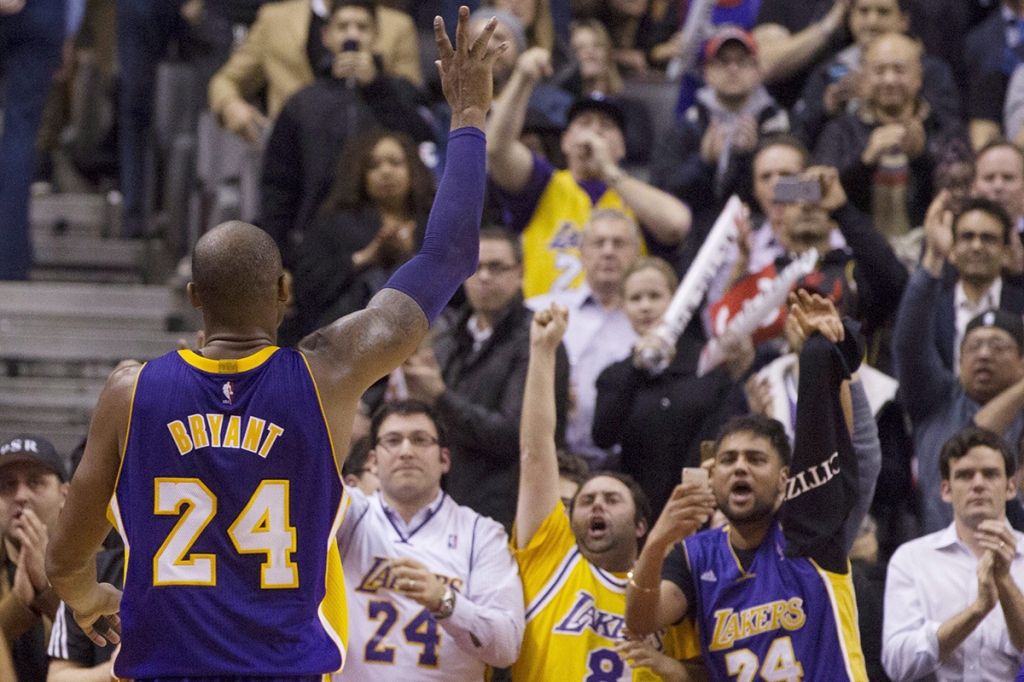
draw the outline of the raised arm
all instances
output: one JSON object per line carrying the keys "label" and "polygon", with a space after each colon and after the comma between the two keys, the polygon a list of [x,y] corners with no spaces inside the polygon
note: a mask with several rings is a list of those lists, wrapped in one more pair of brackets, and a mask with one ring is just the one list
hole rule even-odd
{"label": "raised arm", "polygon": [[533,169],[533,156],[527,147],[519,139],[524,124],[530,96],[534,87],[541,78],[550,75],[552,71],[550,53],[542,48],[536,47],[528,50],[520,56],[510,79],[494,104],[494,109],[487,125],[487,152],[488,170],[492,178],[502,189],[511,194],[517,194],[526,187]]}
{"label": "raised arm", "polygon": [[833,34],[842,29],[852,0],[836,0],[828,14],[819,21],[792,35],[785,27],[778,24],[761,24],[754,29],[753,36],[757,42],[765,81],[769,83],[777,82],[795,74],[809,64],[827,44]]}
{"label": "raised arm", "polygon": [[[109,378],[100,396],[92,420],[83,457],[71,482],[67,498],[48,546],[46,567],[49,580],[59,596],[74,612],[76,621],[88,637],[102,647],[107,640],[118,643],[120,591],[106,583],[98,583],[95,556],[110,529],[107,519],[107,510],[114,492],[127,432],[132,396],[138,375],[142,368],[136,364],[116,370]],[[105,617],[114,630],[94,625],[100,617]]]}
{"label": "raised arm", "polygon": [[895,369],[910,417],[916,422],[927,416],[937,405],[946,401],[957,382],[955,375],[944,366],[935,343],[934,334],[934,317],[936,313],[942,269],[953,242],[952,225],[954,216],[945,206],[948,195],[944,189],[930,205],[925,219],[926,249],[920,267],[911,275],[901,300],[893,333],[893,352]]}
{"label": "raised arm", "polygon": [[974,417],[975,425],[995,432],[999,434],[1005,434],[1010,425],[1024,409],[1024,378],[1007,388],[982,406]]}
{"label": "raised arm", "polygon": [[345,442],[357,398],[375,381],[395,368],[418,348],[430,322],[434,320],[463,281],[476,271],[479,248],[479,231],[485,187],[485,142],[482,130],[491,100],[493,62],[506,45],[488,46],[496,24],[493,19],[471,45],[467,35],[468,9],[462,6],[459,13],[456,48],[452,47],[440,18],[435,18],[435,34],[441,59],[437,62],[444,93],[452,111],[452,129],[449,140],[447,169],[435,197],[421,251],[398,270],[364,310],[341,319],[311,334],[298,345],[306,356],[317,382],[336,442]]}
{"label": "raised arm", "polygon": [[848,564],[843,535],[847,519],[857,503],[858,465],[849,433],[852,416],[848,420],[842,395],[845,383],[859,365],[862,349],[857,338],[859,329],[855,323],[841,321],[831,301],[800,291],[791,296],[790,314],[795,316],[800,333],[806,339],[801,352],[794,446],[782,516],[787,556],[813,558],[822,568],[835,573],[847,573]]}
{"label": "raised arm", "polygon": [[882,463],[882,455],[877,426],[863,385],[857,377],[848,384],[851,398],[853,421],[853,429],[851,433],[852,446],[857,460],[857,500],[846,522],[845,533],[847,555],[856,537],[863,521],[870,509]]}
{"label": "raised arm", "polygon": [[555,381],[556,351],[567,327],[568,311],[564,306],[552,304],[551,308],[537,311],[532,320],[530,334],[530,355],[525,386],[520,429],[520,479],[515,524],[516,549],[525,549],[543,522],[555,508],[559,499],[558,482],[559,477],[555,442],[556,417]]}

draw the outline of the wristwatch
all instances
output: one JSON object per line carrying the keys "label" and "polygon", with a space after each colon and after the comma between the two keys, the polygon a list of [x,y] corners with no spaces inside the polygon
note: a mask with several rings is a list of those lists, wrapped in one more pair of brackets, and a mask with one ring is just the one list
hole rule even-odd
{"label": "wristwatch", "polygon": [[435,620],[442,620],[450,617],[454,609],[456,597],[454,591],[449,587],[447,587],[441,599],[440,605],[437,611],[430,612]]}

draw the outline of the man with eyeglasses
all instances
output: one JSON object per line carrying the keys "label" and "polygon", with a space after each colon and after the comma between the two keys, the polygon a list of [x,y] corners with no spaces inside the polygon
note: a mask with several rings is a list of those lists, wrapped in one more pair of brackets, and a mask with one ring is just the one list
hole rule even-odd
{"label": "man with eyeglasses", "polygon": [[452,468],[446,429],[434,410],[419,401],[394,401],[380,407],[371,421],[368,465],[381,482],[377,492],[368,496],[356,487],[347,489],[351,500],[337,538],[344,571],[349,611],[349,660],[334,682],[374,679],[378,682],[418,680],[483,681],[486,666],[506,667],[517,659],[524,627],[523,589],[504,529],[498,523],[454,502],[441,488],[442,477]]}
{"label": "man with eyeglasses", "polygon": [[931,203],[925,223],[926,246],[921,265],[911,276],[899,308],[893,336],[894,364],[906,407],[913,426],[918,469],[922,530],[929,533],[945,528],[952,520],[951,507],[942,500],[938,458],[943,445],[952,435],[973,423],[980,409],[985,408],[985,414],[1000,411],[987,425],[1016,443],[1023,423],[1020,414],[1024,399],[1014,408],[1013,394],[1005,392],[1024,378],[1024,322],[1019,314],[997,309],[984,310],[964,321],[957,363],[960,378],[943,360],[937,329],[944,323],[952,337],[952,324],[942,322],[943,308],[942,273],[947,259],[955,264],[960,272],[958,285],[968,296],[974,293],[980,301],[986,294],[992,307],[990,284],[998,275],[1010,223],[1000,206],[983,199],[971,199],[956,219],[947,207],[948,194],[944,191]]}
{"label": "man with eyeglasses", "polygon": [[982,312],[991,309],[1000,309],[1020,315],[1024,310],[1024,288],[1018,278],[1004,278],[1002,272],[1010,255],[1012,219],[1002,203],[988,197],[978,197],[966,202],[948,230],[939,223],[933,223],[933,230],[925,234],[925,248],[933,253],[932,261],[947,262],[955,268],[955,277],[944,277],[934,322],[935,342],[944,365],[955,372],[959,371],[960,348],[967,323]]}
{"label": "man with eyeglasses", "polygon": [[[454,500],[502,523],[510,531],[516,508],[520,417],[529,353],[529,333],[532,314],[522,301],[523,272],[522,251],[518,239],[503,228],[490,226],[481,229],[478,271],[465,282],[466,306],[438,322],[431,347],[419,350],[402,367],[409,397],[430,404],[449,427],[452,470],[448,475],[445,488]],[[559,346],[557,392],[559,443],[564,442],[568,395],[569,364],[564,347]]]}

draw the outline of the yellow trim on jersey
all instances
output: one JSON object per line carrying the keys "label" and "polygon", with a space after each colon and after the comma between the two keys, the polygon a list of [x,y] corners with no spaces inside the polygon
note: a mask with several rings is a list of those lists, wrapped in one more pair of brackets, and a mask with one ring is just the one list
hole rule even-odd
{"label": "yellow trim on jersey", "polygon": [[[523,549],[515,549],[515,529],[513,529],[513,553],[519,566],[527,609],[526,626],[519,659],[512,666],[514,680],[582,680],[599,670],[590,666],[610,664],[616,643],[624,639],[625,574],[604,571],[586,560],[580,552],[563,505],[560,500]],[[664,636],[663,643],[676,658],[687,659],[699,655],[700,648],[696,633],[687,620],[684,625]],[[651,682],[662,679],[645,668],[636,668],[631,671],[634,682]]]}
{"label": "yellow trim on jersey", "polygon": [[855,600],[851,566],[847,560],[847,571],[844,575],[822,569],[813,559],[808,559],[820,576],[830,599],[840,646],[842,651],[847,674],[852,682],[867,682],[868,678],[859,635],[857,606]]}
{"label": "yellow trim on jersey", "polygon": [[337,542],[337,535],[351,501],[343,486],[342,495],[329,537],[325,583],[325,595],[318,608],[318,615],[325,630],[338,647],[342,666],[335,672],[340,672],[344,667],[347,654],[346,650],[348,635],[347,601],[343,569]]}
{"label": "yellow trim on jersey", "polygon": [[124,464],[124,460],[129,440],[134,409],[134,402],[138,384],[141,374],[145,369],[148,363],[143,363],[136,374],[129,403],[129,409],[124,440],[120,453],[120,460],[110,500],[108,504],[106,518],[121,536],[124,547],[124,558],[123,579],[127,578],[130,554],[130,545],[120,512],[120,506],[117,500],[117,491]]}
{"label": "yellow trim on jersey", "polygon": [[276,346],[269,346],[249,356],[237,359],[227,359],[217,360],[203,357],[190,350],[182,350],[178,351],[179,356],[189,365],[206,372],[218,374],[232,374],[249,371],[258,367],[271,357],[280,348]]}
{"label": "yellow trim on jersey", "polygon": [[337,452],[333,440],[333,436],[323,403],[321,395],[314,375],[309,365],[308,360],[303,353],[297,351],[302,358],[308,371],[321,412],[331,449],[332,457],[334,461],[340,482],[343,481],[341,470],[342,462],[338,462]]}

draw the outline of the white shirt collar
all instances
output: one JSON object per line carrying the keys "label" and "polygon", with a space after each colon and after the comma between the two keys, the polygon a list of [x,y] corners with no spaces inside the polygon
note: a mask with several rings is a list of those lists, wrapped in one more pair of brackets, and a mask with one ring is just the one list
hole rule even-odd
{"label": "white shirt collar", "polygon": [[444,499],[444,492],[440,490],[432,501],[420,509],[410,520],[407,525],[398,511],[386,503],[379,489],[375,494],[379,501],[383,510],[393,523],[407,530],[414,529],[418,527],[438,511]]}
{"label": "white shirt collar", "polygon": [[467,330],[473,338],[473,346],[474,352],[479,350],[482,346],[493,334],[493,327],[486,329],[481,329],[478,323],[476,315],[471,315],[466,324]]}
{"label": "white shirt collar", "polygon": [[[952,521],[946,528],[939,532],[934,534],[931,539],[935,549],[944,549],[956,546],[962,547],[964,551],[971,553],[970,549],[959,537],[956,528],[956,522]],[[1020,554],[1024,549],[1019,542],[1015,553]],[[1004,518],[1004,524],[1012,529],[1008,520]],[[1021,535],[1014,530],[1014,535],[1018,536],[1018,541]]]}
{"label": "white shirt collar", "polygon": [[977,305],[968,299],[963,287],[962,282],[957,281],[954,291],[954,305],[957,310],[970,310],[979,314],[987,310],[998,308],[1001,298],[1002,278],[997,276],[986,292],[982,295]]}

